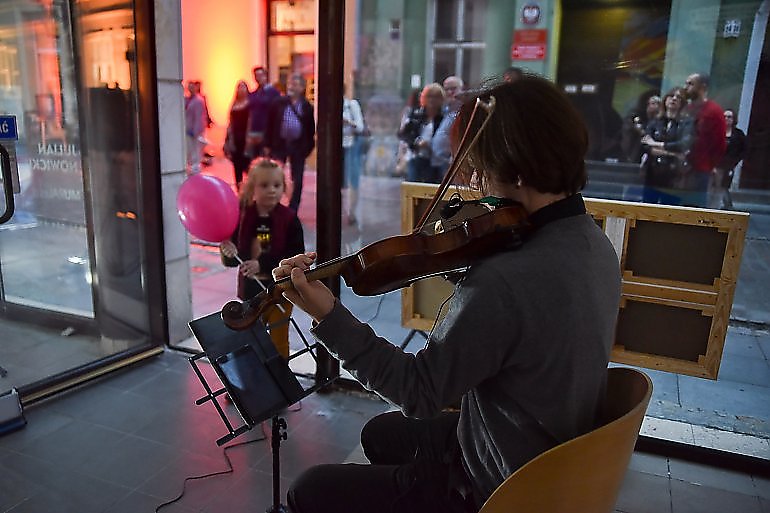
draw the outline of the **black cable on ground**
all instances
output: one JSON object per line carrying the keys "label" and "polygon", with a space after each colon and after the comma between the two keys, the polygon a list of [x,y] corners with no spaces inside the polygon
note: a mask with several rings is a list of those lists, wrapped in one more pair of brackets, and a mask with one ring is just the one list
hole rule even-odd
{"label": "black cable on ground", "polygon": [[232,463],[227,453],[229,449],[247,445],[256,442],[263,441],[267,438],[263,435],[262,437],[230,445],[224,447],[223,454],[229,469],[197,476],[186,477],[183,482],[182,490],[177,497],[161,504],[155,508],[155,513],[157,513],[163,508],[180,500],[184,496],[186,485],[188,481],[203,479],[215,476],[231,473],[234,471]]}

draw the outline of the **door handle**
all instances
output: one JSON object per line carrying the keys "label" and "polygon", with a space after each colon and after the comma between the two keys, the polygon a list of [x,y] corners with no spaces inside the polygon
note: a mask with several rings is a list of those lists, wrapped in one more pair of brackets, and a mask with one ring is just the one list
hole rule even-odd
{"label": "door handle", "polygon": [[10,155],[3,145],[0,145],[0,168],[2,168],[2,174],[3,190],[5,198],[5,211],[0,214],[0,225],[10,220],[13,215],[15,206],[14,201],[12,174],[10,159]]}

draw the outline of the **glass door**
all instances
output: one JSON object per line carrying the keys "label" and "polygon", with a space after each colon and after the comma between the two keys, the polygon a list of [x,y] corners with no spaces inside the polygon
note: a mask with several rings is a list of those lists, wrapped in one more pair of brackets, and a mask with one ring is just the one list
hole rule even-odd
{"label": "glass door", "polygon": [[127,357],[159,349],[151,345],[148,283],[152,281],[158,291],[164,289],[159,281],[149,279],[145,234],[138,129],[139,113],[134,3],[123,0],[16,0],[0,3],[0,115],[14,115],[18,121],[19,140],[14,146],[19,173],[19,192],[15,196],[15,212],[8,222],[0,225],[0,361],[3,376],[0,391],[16,386],[30,395],[45,394],[79,376],[102,372],[106,365],[124,361]]}

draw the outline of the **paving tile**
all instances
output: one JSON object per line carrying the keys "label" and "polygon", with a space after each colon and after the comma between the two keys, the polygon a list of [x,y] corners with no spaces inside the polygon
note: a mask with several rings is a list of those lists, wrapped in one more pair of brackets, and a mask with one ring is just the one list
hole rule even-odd
{"label": "paving tile", "polygon": [[192,404],[205,393],[203,386],[188,363],[186,368],[177,370],[168,370],[158,373],[154,376],[131,389],[132,393],[151,397],[166,398],[170,401],[174,402],[179,401],[185,401],[189,404]]}
{"label": "paving tile", "polygon": [[12,466],[4,464],[10,453],[3,451],[0,455],[0,475],[2,475],[2,479],[0,479],[0,511],[6,512],[37,495],[45,490],[46,484],[19,473],[14,470]]}
{"label": "paving tile", "polygon": [[770,360],[770,334],[766,330],[757,334],[757,342],[766,360]]}
{"label": "paving tile", "polygon": [[6,434],[0,438],[0,446],[16,452],[22,452],[25,448],[74,421],[73,417],[45,407],[41,404],[31,406],[25,409],[24,414],[28,424],[23,428],[14,432]]}
{"label": "paving tile", "polygon": [[632,455],[629,465],[629,470],[665,477],[669,477],[669,466],[667,457],[654,454],[649,454],[636,451]]}
{"label": "paving tile", "polygon": [[[235,478],[232,485],[211,498],[202,505],[201,513],[217,513],[225,511],[232,512],[268,511],[274,500],[272,495],[273,479],[272,475],[258,470],[250,470]],[[280,482],[280,490],[279,503],[286,505],[286,492],[291,482],[283,478]]]}
{"label": "paving tile", "polygon": [[757,495],[765,499],[770,500],[770,478],[759,476],[753,475],[752,478],[754,485],[755,491]]}
{"label": "paving tile", "polygon": [[628,470],[616,504],[616,509],[628,513],[671,513],[671,505],[670,482],[669,478],[649,474],[632,470]]}
{"label": "paving tile", "polygon": [[689,421],[696,424],[748,433],[768,433],[770,426],[770,395],[765,387],[728,381],[716,381],[680,375],[680,396],[685,415],[689,413]]}
{"label": "paving tile", "polygon": [[206,502],[213,496],[225,490],[232,485],[237,476],[248,470],[243,466],[234,466],[232,472],[221,452],[211,456],[187,451],[180,451],[172,461],[153,475],[148,475],[147,480],[135,490],[141,493],[158,499],[156,506],[163,502],[172,500],[180,495],[183,497],[174,505],[199,510],[199,505]]}
{"label": "paving tile", "polygon": [[94,453],[103,453],[108,454],[126,435],[120,432],[75,419],[75,420],[39,439],[33,444],[26,446],[23,450],[23,454],[44,462],[50,463],[62,468],[75,469],[81,466]]}
{"label": "paving tile", "polygon": [[670,459],[669,463],[672,480],[676,480],[697,485],[701,485],[720,490],[724,490],[749,495],[756,495],[755,486],[751,476],[748,474],[678,459]]}
{"label": "paving tile", "polygon": [[45,489],[26,500],[13,509],[14,513],[20,511],[34,513],[48,512],[99,513],[130,493],[130,488],[103,481],[72,470],[63,463],[50,463],[25,455],[13,454],[3,460],[4,474],[12,470],[14,474],[26,480],[42,484]]}
{"label": "paving tile", "polygon": [[342,463],[368,464],[369,462],[368,458],[365,455],[361,444],[359,443],[348,455],[343,461]]}
{"label": "paving tile", "polygon": [[144,482],[148,475],[154,474],[164,468],[178,451],[168,446],[155,442],[129,435],[117,441],[107,452],[93,452],[78,469],[83,474],[134,489]]}
{"label": "paving tile", "polygon": [[759,360],[765,360],[767,359],[760,346],[759,338],[753,331],[736,328],[728,328],[723,351],[723,361],[733,356],[733,355],[752,358]]}
{"label": "paving tile", "polygon": [[167,445],[183,450],[196,450],[205,455],[216,455],[222,450],[215,445],[216,440],[227,434],[227,429],[218,416],[211,410],[206,409],[202,406],[189,405],[183,408],[177,408],[156,416],[150,423],[131,434],[135,436]]}
{"label": "paving tile", "polygon": [[760,386],[765,388],[770,387],[770,366],[764,358],[753,356],[745,356],[732,354],[724,357],[721,363],[719,371],[719,382],[732,381],[738,383],[743,383]]}
{"label": "paving tile", "polygon": [[[143,494],[139,492],[133,491],[104,511],[103,513],[124,513],[153,512],[161,503],[160,499]],[[199,509],[185,507],[179,504],[172,504],[160,510],[164,513],[196,513]]]}
{"label": "paving tile", "polygon": [[753,513],[761,513],[759,497],[724,490],[702,485],[693,484],[688,482],[671,479],[671,494],[673,505],[672,513],[721,513],[730,512]]}

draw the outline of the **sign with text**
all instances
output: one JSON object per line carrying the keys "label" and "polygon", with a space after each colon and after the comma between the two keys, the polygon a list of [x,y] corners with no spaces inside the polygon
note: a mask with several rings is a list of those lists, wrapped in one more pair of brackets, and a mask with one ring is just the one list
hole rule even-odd
{"label": "sign with text", "polygon": [[547,40],[547,29],[524,29],[520,30],[514,30],[512,47],[511,48],[511,60],[544,60],[546,56]]}
{"label": "sign with text", "polygon": [[40,143],[28,147],[28,162],[30,177],[30,186],[27,193],[34,206],[34,211],[37,216],[51,220],[85,227],[85,212],[83,190],[83,177],[79,144],[60,142]]}
{"label": "sign with text", "polygon": [[18,141],[18,132],[16,120],[16,116],[0,116],[0,140],[7,141]]}

